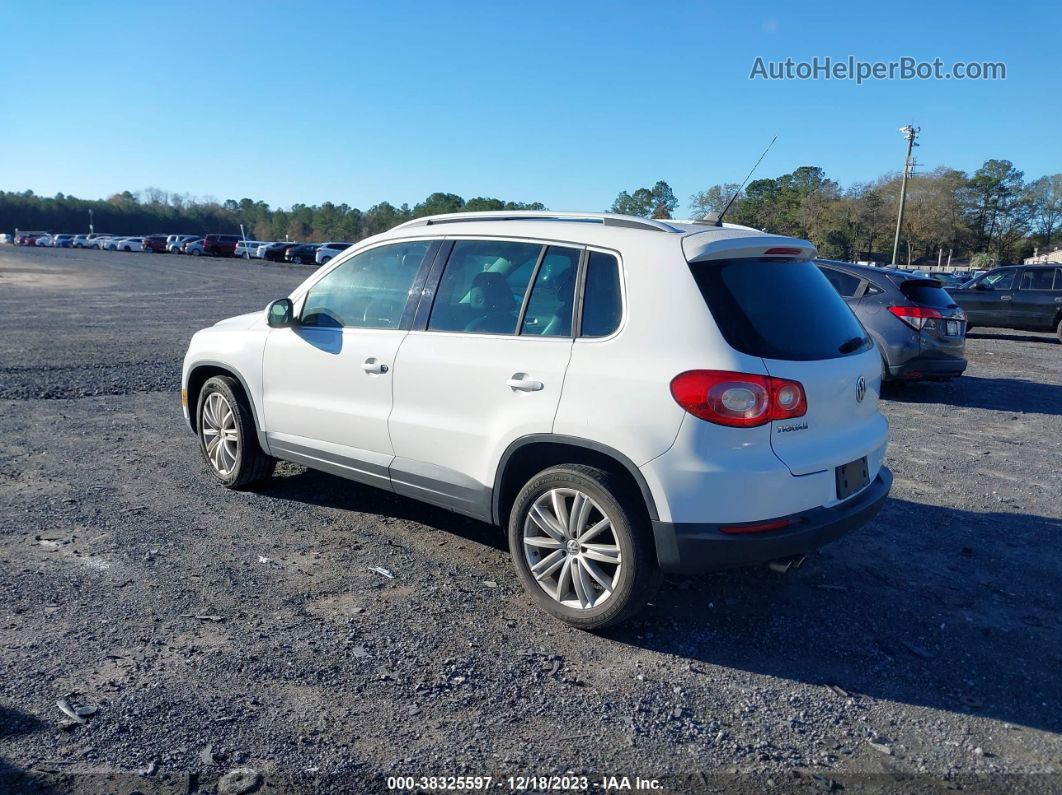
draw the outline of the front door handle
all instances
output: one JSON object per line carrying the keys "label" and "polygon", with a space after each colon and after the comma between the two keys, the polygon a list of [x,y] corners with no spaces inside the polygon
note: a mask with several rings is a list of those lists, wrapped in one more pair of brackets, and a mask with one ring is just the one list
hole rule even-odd
{"label": "front door handle", "polygon": [[515,390],[528,392],[539,391],[544,388],[543,382],[530,378],[526,373],[516,373],[506,381],[506,385]]}
{"label": "front door handle", "polygon": [[379,362],[375,357],[370,357],[365,360],[362,365],[362,369],[369,374],[383,374],[388,372],[388,367],[385,363]]}
{"label": "front door handle", "polygon": [[1012,296],[1008,295],[1004,295],[1000,296],[1000,301],[1008,301],[1012,300]]}

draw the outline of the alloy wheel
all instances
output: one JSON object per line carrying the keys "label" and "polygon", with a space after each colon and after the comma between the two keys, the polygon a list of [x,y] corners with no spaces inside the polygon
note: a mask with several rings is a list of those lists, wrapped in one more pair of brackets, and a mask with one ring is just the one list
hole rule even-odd
{"label": "alloy wheel", "polygon": [[203,403],[202,430],[202,437],[207,457],[217,474],[224,478],[230,476],[237,463],[240,442],[235,413],[226,397],[219,392],[211,392]]}
{"label": "alloy wheel", "polygon": [[536,498],[524,519],[522,542],[526,562],[535,581],[555,601],[567,607],[584,610],[601,606],[614,592],[619,582],[622,565],[621,552],[612,521],[604,511],[590,496],[574,488],[554,488]]}

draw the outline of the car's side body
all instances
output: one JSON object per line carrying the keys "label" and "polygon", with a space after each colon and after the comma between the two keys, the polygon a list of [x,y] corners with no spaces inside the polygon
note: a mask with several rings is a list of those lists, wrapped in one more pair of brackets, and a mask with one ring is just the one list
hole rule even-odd
{"label": "car's side body", "polygon": [[294,264],[315,263],[316,252],[320,248],[320,244],[310,243],[304,243],[288,247],[284,252],[284,260]]}
{"label": "car's side body", "polygon": [[209,234],[204,236],[203,249],[203,253],[213,256],[234,256],[236,251],[237,246],[241,239],[239,235],[217,234]]}
{"label": "car's side body", "polygon": [[354,244],[346,242],[325,242],[319,246],[315,253],[315,262],[320,265],[326,264]]}
{"label": "car's side body", "polygon": [[998,327],[1034,331],[1054,331],[1062,337],[1062,265],[1023,265],[997,268],[987,272],[967,283],[960,289],[950,291],[955,300],[967,312],[971,326]]}
{"label": "car's side body", "polygon": [[[605,216],[602,223],[579,223],[556,217],[530,223],[516,212],[511,218],[439,217],[404,225],[353,246],[313,274],[289,296],[299,324],[273,329],[261,311],[229,319],[194,335],[183,366],[182,391],[186,420],[196,430],[198,395],[208,378],[226,373],[239,381],[247,395],[262,450],[276,456],[433,503],[482,520],[505,524],[515,495],[526,478],[550,463],[587,462],[613,469],[641,497],[652,524],[658,561],[667,570],[686,571],[755,562],[806,550],[855,526],[878,510],[891,481],[883,463],[889,426],[876,407],[882,367],[875,347],[859,337],[853,353],[817,361],[789,361],[745,353],[730,345],[691,278],[691,269],[744,257],[805,262],[815,253],[811,244],[739,227],[642,221]],[[549,336],[471,331],[433,327],[448,276],[461,251],[523,245],[538,251],[518,323],[547,323],[533,314],[534,291],[551,257],[573,261],[575,319],[569,333]],[[696,419],[678,404],[668,386],[680,373],[705,369],[804,381],[809,408],[801,421],[732,429]],[[404,265],[416,256],[411,285],[380,295],[393,326],[366,328],[320,326],[307,321],[308,294],[358,257],[393,256]],[[614,281],[609,293],[618,313],[600,335],[588,335],[592,264]],[[865,460],[869,484],[855,497],[839,498],[834,469],[854,459]],[[779,516],[789,529],[737,536],[726,525],[753,522]],[[512,271],[490,255],[481,271],[507,277]],[[475,300],[474,289],[449,307],[459,314]]]}
{"label": "car's side body", "polygon": [[181,234],[169,235],[166,240],[166,251],[169,253],[175,253],[179,254],[184,253],[183,248],[184,244],[190,241],[200,239],[199,235]]}

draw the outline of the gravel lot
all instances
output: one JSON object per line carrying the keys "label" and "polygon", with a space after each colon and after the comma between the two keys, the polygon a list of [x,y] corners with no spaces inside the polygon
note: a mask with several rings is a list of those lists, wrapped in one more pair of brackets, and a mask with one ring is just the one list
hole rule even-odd
{"label": "gravel lot", "polygon": [[[1062,618],[1058,608],[1062,577],[1062,345],[1049,335],[975,333],[968,342],[969,374],[954,383],[910,386],[884,404],[892,425],[893,496],[874,524],[810,557],[804,568],[783,576],[759,569],[668,581],[655,603],[633,622],[598,636],[569,629],[536,610],[515,581],[500,531],[446,512],[286,463],[258,493],[230,493],[214,484],[179,413],[179,365],[191,333],[221,318],[261,307],[305,278],[308,268],[160,255],[4,248],[0,258],[0,791],[209,792],[234,768],[251,768],[258,791],[384,791],[386,776],[586,774],[594,791],[605,775],[657,777],[673,791],[894,791],[966,786],[978,791],[1058,791],[1062,784]],[[97,710],[73,726],[56,702]],[[239,791],[227,777],[219,790]]]}

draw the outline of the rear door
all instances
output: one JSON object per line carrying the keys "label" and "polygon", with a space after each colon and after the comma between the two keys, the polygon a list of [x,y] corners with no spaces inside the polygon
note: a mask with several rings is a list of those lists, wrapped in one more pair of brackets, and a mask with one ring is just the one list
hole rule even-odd
{"label": "rear door", "polygon": [[1037,329],[1054,330],[1057,313],[1062,306],[1062,269],[1035,267],[1026,268],[1018,280],[1018,289],[1015,291],[1011,306],[1011,322],[1014,327]]}
{"label": "rear door", "polygon": [[390,468],[394,491],[490,520],[491,493],[497,462],[511,442],[525,435],[551,432],[573,344],[572,319],[575,287],[582,250],[568,245],[513,240],[454,239],[444,269],[430,278],[414,327],[402,343],[395,366],[394,407],[388,424],[396,458]]}
{"label": "rear door", "polygon": [[868,477],[872,479],[883,461],[888,426],[878,409],[882,359],[859,321],[813,262],[755,258],[691,263],[694,275],[728,344],[741,352],[761,357],[769,375],[799,382],[804,388],[808,407],[803,417],[772,423],[772,449],[795,476],[830,470],[866,459]]}

